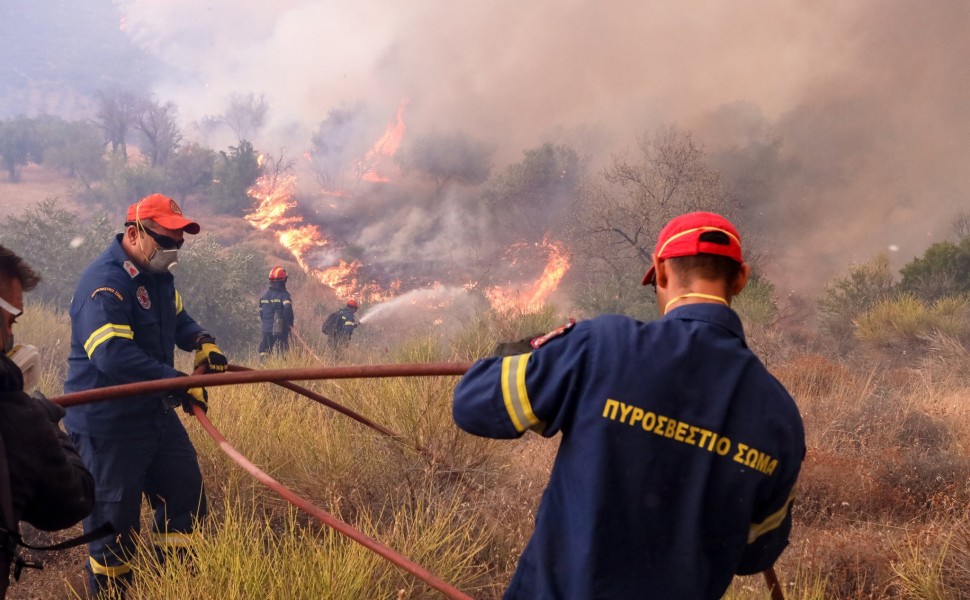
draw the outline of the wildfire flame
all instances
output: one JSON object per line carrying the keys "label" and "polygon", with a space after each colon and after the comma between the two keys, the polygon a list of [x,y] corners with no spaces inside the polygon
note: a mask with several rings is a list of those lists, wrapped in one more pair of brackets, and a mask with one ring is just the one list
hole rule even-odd
{"label": "wildfire flame", "polygon": [[[296,176],[289,173],[262,175],[247,192],[257,203],[253,212],[244,217],[256,228],[273,232],[281,245],[289,251],[304,271],[332,289],[342,298],[355,298],[371,303],[382,303],[400,296],[401,280],[394,281],[385,288],[375,281],[363,282],[358,274],[363,264],[357,260],[348,261],[337,258],[337,250],[316,225],[306,222],[296,210],[299,204],[292,198],[296,187]],[[555,290],[570,267],[569,256],[562,243],[549,240],[548,236],[536,244],[520,243],[512,246],[506,251],[507,266],[515,267],[528,256],[529,249],[536,246],[549,254],[544,270],[538,279],[528,284],[489,287],[483,292],[493,309],[503,312],[538,310]],[[389,181],[382,169],[398,150],[405,130],[403,115],[408,101],[406,97],[399,105],[395,121],[388,125],[383,135],[356,165],[361,179],[380,182]],[[353,197],[348,191],[323,189],[320,194],[336,199]],[[321,264],[320,255],[326,255],[325,261],[333,266],[319,269],[311,263]],[[476,289],[477,283],[463,285],[464,290]],[[436,281],[429,290],[433,293],[442,284]],[[429,304],[429,308],[443,308]]]}
{"label": "wildfire flame", "polygon": [[380,301],[394,295],[401,282],[393,282],[388,290],[381,289],[376,282],[361,283],[357,275],[362,263],[338,260],[336,266],[320,269],[308,263],[307,257],[332,245],[321,233],[316,225],[305,223],[302,216],[290,213],[298,204],[291,198],[296,186],[296,177],[290,174],[262,175],[246,193],[259,202],[254,211],[245,217],[253,226],[261,230],[271,229],[281,245],[289,250],[304,271],[330,287],[342,298],[360,298],[369,301]]}
{"label": "wildfire flame", "polygon": [[389,123],[383,135],[358,163],[358,172],[362,173],[360,178],[367,181],[376,182],[390,182],[389,178],[381,172],[390,158],[394,156],[399,147],[405,131],[405,126],[403,117],[405,108],[408,103],[408,98],[404,98],[400,102],[394,123]]}
{"label": "wildfire flame", "polygon": [[[539,246],[548,251],[549,257],[543,273],[535,282],[522,289],[514,287],[492,287],[485,290],[486,297],[493,308],[499,312],[532,311],[541,307],[558,285],[568,270],[570,265],[568,253],[560,242],[550,241],[547,236]],[[509,250],[515,250],[515,245]],[[513,259],[513,265],[518,259]]]}

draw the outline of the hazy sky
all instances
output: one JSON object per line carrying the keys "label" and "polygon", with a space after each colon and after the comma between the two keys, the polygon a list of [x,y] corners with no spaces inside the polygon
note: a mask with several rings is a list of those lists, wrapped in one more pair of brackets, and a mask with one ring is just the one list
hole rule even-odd
{"label": "hazy sky", "polygon": [[[310,134],[333,107],[364,102],[380,130],[406,96],[408,136],[460,130],[496,145],[497,167],[519,159],[522,151],[549,140],[569,142],[600,165],[635,142],[635,137],[669,123],[692,131],[747,194],[752,222],[777,254],[770,273],[782,286],[808,291],[879,251],[890,251],[896,267],[906,263],[932,243],[951,236],[950,223],[957,211],[968,209],[970,141],[970,4],[961,0],[820,0],[812,3],[769,0],[529,0],[375,2],[371,0],[113,0],[123,17],[121,27],[140,48],[165,65],[154,93],[177,104],[185,122],[222,111],[231,92],[264,92],[272,109],[263,147],[288,146],[291,156],[304,152]],[[759,158],[766,145],[774,149],[770,161]]]}

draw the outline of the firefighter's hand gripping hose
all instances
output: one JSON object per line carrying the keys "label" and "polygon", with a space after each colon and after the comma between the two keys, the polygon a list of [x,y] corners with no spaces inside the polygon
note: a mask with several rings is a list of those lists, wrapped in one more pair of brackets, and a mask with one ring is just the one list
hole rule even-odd
{"label": "firefighter's hand gripping hose", "polygon": [[[210,387],[248,383],[271,382],[301,394],[357,421],[399,442],[407,444],[402,436],[323,396],[296,384],[291,380],[306,380],[430,376],[461,376],[472,366],[470,362],[447,363],[397,364],[255,370],[235,365],[228,365],[228,372],[213,374],[199,374],[205,367],[201,364],[198,372],[190,376],[141,382],[66,394],[50,400],[64,407],[134,395],[168,391],[184,391],[191,387]],[[473,600],[469,596],[402,555],[374,540],[293,492],[254,465],[229,444],[207,417],[204,409],[197,404],[193,407],[193,413],[204,429],[216,442],[221,450],[255,478],[292,504],[300,508],[321,522],[360,544],[439,591],[447,598],[458,600]],[[772,600],[784,600],[783,590],[772,566],[762,572]],[[436,462],[441,462],[427,449],[414,445],[414,449]]]}

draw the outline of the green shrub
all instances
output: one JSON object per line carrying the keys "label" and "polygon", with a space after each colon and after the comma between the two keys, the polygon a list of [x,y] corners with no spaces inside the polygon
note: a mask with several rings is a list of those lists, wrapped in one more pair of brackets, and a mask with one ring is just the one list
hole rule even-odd
{"label": "green shrub", "polygon": [[856,336],[862,342],[871,347],[897,354],[924,350],[935,333],[961,340],[970,339],[970,297],[943,297],[930,304],[910,293],[903,293],[898,296],[881,301],[860,317],[856,325]]}
{"label": "green shrub", "polygon": [[116,230],[103,214],[84,221],[78,214],[61,206],[56,199],[50,198],[26,209],[18,215],[9,216],[0,228],[3,244],[24,258],[33,269],[42,275],[43,280],[32,294],[34,298],[49,302],[59,309],[67,310],[76,287],[78,276],[96,256],[102,252]]}
{"label": "green shrub", "polygon": [[819,329],[838,347],[846,347],[853,341],[854,322],[857,317],[879,302],[889,297],[893,289],[893,278],[890,270],[888,257],[883,253],[866,263],[851,266],[848,274],[826,285],[824,295],[817,301]]}

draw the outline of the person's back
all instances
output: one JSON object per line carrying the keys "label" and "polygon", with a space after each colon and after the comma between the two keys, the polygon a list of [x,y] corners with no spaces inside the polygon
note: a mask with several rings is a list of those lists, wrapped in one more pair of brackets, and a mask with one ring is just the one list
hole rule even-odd
{"label": "person's back", "polygon": [[261,357],[277,349],[285,352],[288,348],[288,337],[295,320],[291,296],[286,287],[288,276],[285,270],[281,267],[274,267],[269,273],[269,286],[260,299],[259,304],[262,337],[258,349]]}
{"label": "person's back", "polygon": [[[719,598],[735,573],[753,573],[770,566],[787,539],[787,530],[776,531],[748,546],[749,524],[762,522],[778,509],[775,491],[792,485],[801,460],[800,431],[790,429],[799,416],[793,401],[745,345],[736,315],[724,306],[692,305],[675,310],[659,321],[648,324],[613,315],[579,323],[573,331],[529,354],[529,396],[532,413],[543,416],[543,435],[563,434],[557,459],[538,514],[535,531],[507,593],[508,598]],[[470,381],[457,387],[455,420],[463,430],[493,437],[511,437],[515,430],[498,431],[493,421],[478,421],[481,410],[466,401],[489,394],[490,377],[479,378],[470,370]],[[563,382],[560,371],[564,366],[584,376]],[[501,370],[503,360],[486,367]],[[505,359],[510,364],[523,360],[518,356]]]}
{"label": "person's back", "polygon": [[350,299],[345,306],[330,314],[324,322],[322,328],[322,332],[329,337],[329,343],[331,348],[335,350],[349,341],[354,332],[359,325],[359,321],[356,317],[356,312],[359,306],[356,300]]}
{"label": "person's back", "polygon": [[[688,216],[688,227],[661,235],[684,243],[691,233],[702,242],[686,249],[659,243],[654,264],[643,283],[655,283],[662,318],[649,324],[618,316],[598,317],[532,340],[523,354],[479,360],[464,376],[454,392],[454,418],[459,427],[471,433],[494,438],[513,438],[530,429],[548,437],[562,432],[558,454],[537,515],[535,530],[506,592],[506,598],[663,598],[694,599],[721,598],[734,574],[752,574],[771,566],[786,546],[791,523],[792,492],[804,453],[804,432],[795,402],[747,347],[739,318],[727,305],[747,281],[749,271],[740,258],[740,243],[731,225],[723,225],[736,241],[722,248],[707,241],[709,213]],[[691,253],[713,255],[682,260]],[[703,225],[691,226],[690,219],[703,219]]]}

